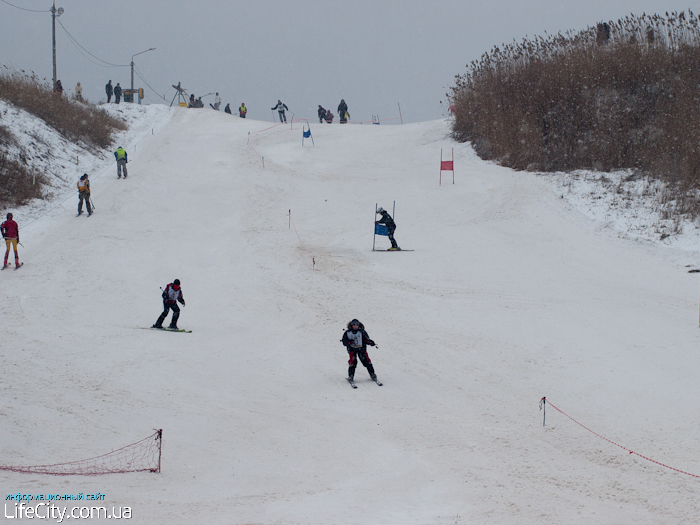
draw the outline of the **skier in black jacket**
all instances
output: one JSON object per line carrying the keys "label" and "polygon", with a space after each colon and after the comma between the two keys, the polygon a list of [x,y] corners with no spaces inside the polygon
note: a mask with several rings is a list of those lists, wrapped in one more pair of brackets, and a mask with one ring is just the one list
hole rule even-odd
{"label": "skier in black jacket", "polygon": [[377,209],[377,214],[381,214],[382,218],[374,223],[377,224],[382,224],[386,225],[388,232],[388,236],[393,248],[389,249],[393,251],[402,250],[398,246],[394,238],[393,234],[396,228],[396,224],[390,215],[381,207]]}
{"label": "skier in black jacket", "polygon": [[345,103],[344,99],[341,99],[341,101],[338,107],[339,116],[341,124],[346,123],[349,116],[347,104]]}
{"label": "skier in black jacket", "polygon": [[289,108],[279,100],[276,106],[270,109],[275,110],[277,109],[281,124],[282,122],[286,123],[287,122],[285,112],[285,110],[288,110]]}
{"label": "skier in black jacket", "polygon": [[175,279],[172,283],[168,284],[162,294],[164,306],[164,310],[152,328],[163,329],[162,324],[171,308],[173,311],[171,322],[168,328],[174,330],[178,330],[177,323],[180,313],[180,309],[177,304],[178,301],[185,307],[185,303],[179,279]]}
{"label": "skier in black jacket", "polygon": [[319,122],[322,124],[326,116],[326,111],[320,104],[318,107],[318,112]]}
{"label": "skier in black jacket", "polygon": [[372,346],[376,346],[375,342],[369,338],[363,324],[356,319],[352,319],[348,324],[341,341],[348,351],[349,357],[348,381],[353,381],[358,358],[367,369],[372,380],[378,382],[374,369],[366,349],[367,345]]}

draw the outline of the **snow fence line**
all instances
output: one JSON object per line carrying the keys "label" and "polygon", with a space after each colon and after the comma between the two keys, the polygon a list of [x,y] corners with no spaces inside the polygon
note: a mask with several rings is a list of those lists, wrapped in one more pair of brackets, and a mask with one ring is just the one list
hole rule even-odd
{"label": "snow fence line", "polygon": [[157,429],[155,433],[141,440],[106,454],[91,458],[69,462],[49,465],[21,466],[6,466],[0,465],[0,471],[9,471],[21,473],[56,475],[97,475],[133,472],[146,472],[161,473],[161,461],[162,429]]}
{"label": "snow fence line", "polygon": [[580,423],[547,400],[546,397],[542,397],[540,401],[540,410],[543,410],[543,426],[545,425],[546,413],[546,405],[547,403],[560,413],[589,432],[602,439],[626,451],[630,454],[633,454],[641,458],[666,468],[692,477],[700,479],[700,476],[667,465],[631,450],[601,435]]}

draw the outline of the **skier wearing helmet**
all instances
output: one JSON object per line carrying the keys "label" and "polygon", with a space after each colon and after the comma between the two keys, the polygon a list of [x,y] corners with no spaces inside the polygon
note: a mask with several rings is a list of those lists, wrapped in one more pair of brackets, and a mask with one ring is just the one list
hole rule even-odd
{"label": "skier wearing helmet", "polygon": [[272,111],[277,110],[278,111],[278,115],[280,120],[280,123],[286,123],[287,121],[285,113],[285,110],[289,110],[289,108],[280,100],[279,99],[277,105],[270,109],[274,110]]}
{"label": "skier wearing helmet", "polygon": [[181,288],[179,279],[175,279],[172,283],[168,284],[162,294],[164,306],[164,310],[152,328],[163,329],[162,324],[171,309],[173,310],[171,322],[168,329],[174,330],[178,330],[177,323],[180,312],[177,302],[179,302],[185,307],[185,303]]}
{"label": "skier wearing helmet", "polygon": [[393,251],[398,251],[402,249],[397,245],[393,235],[396,228],[396,224],[390,215],[384,209],[380,207],[376,213],[382,216],[381,220],[375,221],[375,224],[382,224],[386,226],[388,233],[388,237],[392,245],[392,247],[388,250]]}
{"label": "skier wearing helmet", "polygon": [[11,246],[13,247],[15,259],[15,269],[19,268],[22,264],[19,262],[17,245],[19,242],[19,233],[18,224],[13,219],[13,214],[9,212],[6,216],[7,220],[0,224],[0,231],[3,237],[6,241],[6,245],[7,247],[2,270],[8,267],[8,258]]}
{"label": "skier wearing helmet", "polygon": [[366,368],[371,378],[380,386],[382,385],[378,380],[366,349],[367,345],[372,346],[376,346],[375,342],[371,340],[364,328],[364,325],[356,319],[352,319],[348,324],[341,341],[346,348],[349,355],[349,359],[348,380],[355,389],[354,380],[354,375],[358,358]]}

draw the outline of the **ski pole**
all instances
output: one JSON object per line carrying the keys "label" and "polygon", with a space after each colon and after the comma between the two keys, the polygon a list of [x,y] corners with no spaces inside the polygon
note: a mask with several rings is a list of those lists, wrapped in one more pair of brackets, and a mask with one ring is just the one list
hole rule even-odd
{"label": "ski pole", "polygon": [[93,210],[97,209],[96,208],[91,198],[90,197],[90,202]]}

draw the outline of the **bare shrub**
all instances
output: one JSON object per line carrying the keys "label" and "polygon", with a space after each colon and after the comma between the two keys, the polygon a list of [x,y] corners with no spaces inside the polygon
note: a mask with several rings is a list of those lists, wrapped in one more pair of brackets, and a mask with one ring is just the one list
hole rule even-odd
{"label": "bare shrub", "polygon": [[31,199],[38,198],[44,198],[43,189],[47,182],[44,175],[30,171],[18,161],[13,159],[8,158],[5,154],[0,153],[0,209],[11,207],[15,207],[28,203]]}
{"label": "bare shrub", "polygon": [[602,22],[581,31],[522,40],[494,49],[469,65],[467,74],[457,76],[450,97],[455,105],[454,138],[471,142],[480,156],[513,168],[540,171],[587,169],[602,171],[632,169],[664,180],[679,202],[674,208],[698,216],[695,191],[700,189],[700,19],[689,11],[662,16],[632,15],[617,21]]}
{"label": "bare shrub", "polygon": [[7,70],[4,74],[0,74],[0,97],[18,107],[43,120],[67,139],[75,143],[82,142],[88,147],[107,148],[112,145],[112,133],[116,130],[126,130],[125,123],[111,116],[105,111],[92,105],[74,101],[60,95],[54,94],[46,82],[41,82],[36,76]]}

